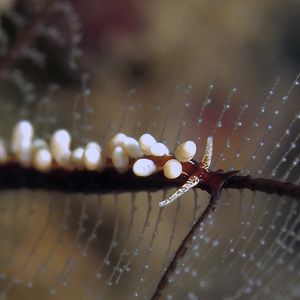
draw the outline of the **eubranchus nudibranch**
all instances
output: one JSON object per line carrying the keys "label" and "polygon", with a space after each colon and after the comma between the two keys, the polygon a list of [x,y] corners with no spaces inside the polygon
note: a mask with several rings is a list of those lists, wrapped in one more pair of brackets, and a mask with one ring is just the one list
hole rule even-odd
{"label": "eubranchus nudibranch", "polygon": [[118,173],[125,173],[131,169],[136,176],[146,177],[161,171],[168,180],[172,180],[184,175],[187,179],[183,185],[173,194],[163,201],[159,202],[160,207],[166,206],[177,199],[200,182],[208,171],[211,162],[213,150],[213,137],[207,137],[206,149],[202,160],[199,164],[193,160],[197,150],[196,144],[192,141],[187,141],[179,145],[176,149],[174,154],[170,154],[168,147],[164,144],[156,141],[154,137],[148,133],[144,134],[137,140],[122,133],[118,133],[110,139],[104,147],[95,141],[91,141],[82,147],[71,148],[71,138],[70,134],[67,130],[63,129],[56,130],[52,135],[49,141],[39,138],[34,135],[34,129],[31,123],[26,120],[20,120],[13,129],[10,147],[6,147],[4,142],[0,138],[0,163],[5,163],[9,161],[14,161],[25,167],[32,167],[41,172],[48,172],[55,168],[61,168],[69,170],[85,170],[101,172],[106,168],[113,167]]}

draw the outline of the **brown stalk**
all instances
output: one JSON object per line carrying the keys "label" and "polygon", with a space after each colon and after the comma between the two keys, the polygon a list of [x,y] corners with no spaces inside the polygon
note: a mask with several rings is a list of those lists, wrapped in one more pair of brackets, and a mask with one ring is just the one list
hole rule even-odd
{"label": "brown stalk", "polygon": [[[82,194],[121,192],[132,191],[159,190],[166,187],[180,187],[188,178],[184,176],[171,180],[166,179],[161,172],[145,178],[136,176],[130,171],[124,174],[120,174],[111,168],[107,169],[103,172],[89,171],[71,171],[60,169],[55,169],[47,173],[40,172],[33,168],[29,168],[23,167],[16,163],[9,163],[4,165],[0,165],[0,190],[13,190],[26,188],[36,190],[60,191],[66,193],[84,193]],[[253,178],[249,176],[234,175],[224,180],[222,188],[229,189],[249,189],[255,191],[259,191],[271,194],[276,194],[291,197],[300,201],[300,186],[287,182],[282,182],[277,180],[260,178]],[[206,177],[207,180],[215,180],[215,178],[220,178],[229,173],[224,173],[209,171]],[[195,187],[211,192],[211,187],[206,182],[202,181]]]}
{"label": "brown stalk", "polygon": [[[170,180],[166,179],[161,172],[145,178],[136,176],[130,171],[124,174],[119,174],[114,169],[109,168],[102,172],[92,171],[70,171],[62,169],[55,169],[47,173],[40,172],[33,168],[22,167],[17,163],[8,163],[0,166],[0,190],[11,190],[26,189],[56,191],[67,193],[78,193],[89,194],[98,193],[125,192],[129,190],[134,192],[143,191],[152,191],[159,190],[170,187],[179,187],[187,180],[187,176],[182,176],[176,179]],[[300,201],[300,186],[287,182],[282,182],[277,180],[260,178],[253,178],[249,176],[234,175],[227,178],[225,173],[209,171],[205,177],[205,181],[201,181],[196,187],[209,192],[216,192],[212,189],[212,185],[207,182],[225,179],[222,184],[222,188],[229,189],[249,189],[255,191],[259,191],[271,194],[276,194],[291,197]]]}
{"label": "brown stalk", "polygon": [[150,300],[155,300],[159,299],[162,295],[163,291],[167,288],[170,278],[174,273],[180,261],[187,251],[188,250],[193,238],[197,233],[201,225],[206,219],[215,209],[217,199],[213,196],[212,196],[207,206],[196,222],[194,224],[178,248],[167,268],[164,272]]}

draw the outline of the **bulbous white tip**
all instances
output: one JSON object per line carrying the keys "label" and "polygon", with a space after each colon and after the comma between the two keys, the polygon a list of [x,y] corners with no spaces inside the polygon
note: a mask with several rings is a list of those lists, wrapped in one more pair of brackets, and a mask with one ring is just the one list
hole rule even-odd
{"label": "bulbous white tip", "polygon": [[125,138],[126,140],[126,135],[122,133],[118,133],[107,143],[105,148],[107,156],[110,158],[112,158],[112,154],[114,150],[117,146],[121,146],[122,147],[124,143]]}
{"label": "bulbous white tip", "polygon": [[20,144],[15,154],[17,158],[21,165],[26,166],[26,167],[30,166],[32,158],[32,145],[31,140],[24,139]]}
{"label": "bulbous white tip", "polygon": [[74,168],[81,170],[84,169],[83,154],[84,156],[84,148],[80,147],[77,148],[72,151],[71,157],[71,161]]}
{"label": "bulbous white tip", "polygon": [[71,137],[68,131],[64,129],[60,129],[56,131],[55,131],[52,136],[50,142],[50,150],[53,157],[58,164],[59,165],[63,167],[70,167],[71,165],[71,153],[70,149]]}
{"label": "bulbous white tip", "polygon": [[145,156],[146,155],[151,155],[151,150],[150,150],[152,145],[156,144],[156,140],[155,139],[152,135],[148,134],[143,134],[139,139],[139,144],[141,149]]}
{"label": "bulbous white tip", "polygon": [[195,156],[197,149],[197,148],[196,144],[192,141],[186,141],[178,146],[175,152],[175,158],[181,162],[187,162],[191,160]]}
{"label": "bulbous white tip", "polygon": [[11,144],[11,149],[14,154],[21,151],[25,144],[26,145],[31,144],[32,138],[33,138],[34,130],[32,125],[29,121],[23,120],[18,122],[15,126],[13,130]]}
{"label": "bulbous white tip", "polygon": [[85,148],[83,155],[83,159],[84,165],[87,170],[96,170],[100,168],[103,162],[103,159],[101,151],[100,145],[94,142],[89,142]]}
{"label": "bulbous white tip", "polygon": [[126,137],[124,141],[124,142],[123,146],[126,152],[130,158],[138,158],[143,156],[143,152],[142,152],[138,142],[137,140],[131,137]]}
{"label": "bulbous white tip", "polygon": [[144,177],[148,176],[152,174],[156,171],[156,167],[153,161],[149,159],[139,159],[134,163],[133,168],[133,173],[138,176],[143,177]]}
{"label": "bulbous white tip", "polygon": [[92,141],[93,142],[89,142],[86,146],[86,148],[95,148],[100,150],[101,151],[102,150],[100,145],[96,142]]}
{"label": "bulbous white tip", "polygon": [[112,154],[112,161],[113,165],[119,173],[124,173],[128,170],[129,166],[129,158],[127,154],[123,148],[119,146],[117,146],[114,150]]}
{"label": "bulbous white tip", "polygon": [[180,176],[182,172],[182,166],[180,162],[178,160],[174,159],[171,159],[167,161],[164,166],[163,169],[165,177],[169,179],[174,179]]}
{"label": "bulbous white tip", "polygon": [[70,150],[71,137],[68,131],[64,129],[60,129],[56,131],[55,131],[52,136],[50,142],[50,148],[52,155],[53,153],[54,158],[56,158],[57,154],[60,154],[65,151]]}
{"label": "bulbous white tip", "polygon": [[165,145],[162,143],[156,143],[151,146],[150,151],[151,155],[158,156],[162,156],[167,155],[169,154],[169,150],[166,145]]}
{"label": "bulbous white tip", "polygon": [[33,166],[38,170],[44,172],[50,171],[52,164],[52,156],[49,150],[47,149],[39,149],[34,153],[33,162]]}

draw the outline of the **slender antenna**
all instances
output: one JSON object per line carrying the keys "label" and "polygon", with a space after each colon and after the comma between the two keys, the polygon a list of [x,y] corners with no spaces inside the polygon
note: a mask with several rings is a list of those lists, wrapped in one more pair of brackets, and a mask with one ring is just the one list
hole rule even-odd
{"label": "slender antenna", "polygon": [[207,138],[207,140],[205,152],[203,158],[201,162],[204,169],[208,169],[210,167],[212,158],[213,150],[213,137],[211,136]]}

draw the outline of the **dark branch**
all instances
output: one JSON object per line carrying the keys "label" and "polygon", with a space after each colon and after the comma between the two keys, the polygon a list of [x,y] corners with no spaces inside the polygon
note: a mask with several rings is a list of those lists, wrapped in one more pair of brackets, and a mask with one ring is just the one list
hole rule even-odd
{"label": "dark branch", "polygon": [[[48,173],[42,173],[32,168],[25,168],[16,163],[11,163],[0,166],[0,190],[16,190],[25,188],[32,189],[52,191],[60,191],[66,193],[81,193],[86,194],[137,191],[153,191],[168,187],[177,187],[183,184],[187,180],[187,176],[182,176],[175,180],[168,180],[160,173],[145,178],[135,176],[131,171],[121,175],[113,169],[109,168],[103,172],[77,171],[68,171],[61,169],[55,169]],[[203,175],[203,180],[196,187],[208,191],[212,195],[209,204],[185,237],[163,275],[151,299],[159,299],[168,284],[169,280],[181,259],[189,248],[193,237],[196,233],[200,225],[214,209],[222,188],[231,189],[248,189],[256,191],[287,196],[300,200],[300,187],[288,182],[282,182],[270,179],[254,178],[247,176],[234,175],[236,171],[225,173],[218,171],[216,172],[208,171]]]}
{"label": "dark branch", "polygon": [[213,197],[211,197],[210,201],[206,208],[185,237],[168,266],[166,270],[160,280],[156,288],[154,293],[151,298],[151,300],[155,300],[159,299],[164,291],[168,285],[170,277],[174,274],[178,264],[187,251],[193,239],[200,227],[200,226],[213,211],[214,211],[216,203],[216,199]]}
{"label": "dark branch", "polygon": [[296,199],[300,200],[300,186],[298,186],[289,182],[283,182],[275,180],[262,178],[253,178],[250,176],[233,176],[224,184],[224,188],[239,189],[249,189],[253,191],[259,191],[271,194],[277,194],[281,196],[287,196]]}
{"label": "dark branch", "polygon": [[[14,163],[0,165],[0,190],[15,190],[24,188],[41,190],[58,191],[69,193],[81,193],[85,194],[137,191],[153,191],[168,187],[176,187],[181,186],[187,179],[186,175],[174,180],[168,180],[160,173],[145,178],[135,176],[131,171],[121,175],[111,168],[108,169],[103,172],[77,171],[68,171],[61,169],[57,169],[47,173],[42,173],[32,168],[26,168]],[[287,196],[300,200],[300,187],[288,182],[282,182],[275,180],[259,178],[253,178],[249,176],[245,176],[235,175],[225,180],[223,188],[229,189],[248,189],[256,191]],[[207,182],[222,178],[229,173],[212,172],[208,172],[205,177],[206,181],[198,184],[197,188],[211,192]]]}
{"label": "dark branch", "polygon": [[[221,182],[221,187],[226,188],[230,188],[241,189],[246,188],[255,191],[260,191],[268,193],[274,193],[300,199],[300,187],[289,183],[260,178],[252,178],[249,176],[236,176],[238,175],[226,178],[224,175],[224,183]],[[210,201],[205,209],[183,240],[162,276],[150,300],[159,300],[168,285],[171,277],[174,273],[180,261],[191,245],[193,239],[200,227],[200,226],[215,209],[218,198],[217,194],[212,194]],[[209,176],[217,176],[217,182],[221,178],[219,173],[211,174],[211,171]]]}

